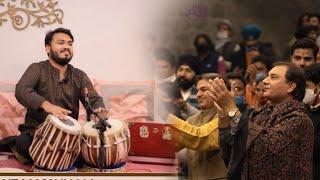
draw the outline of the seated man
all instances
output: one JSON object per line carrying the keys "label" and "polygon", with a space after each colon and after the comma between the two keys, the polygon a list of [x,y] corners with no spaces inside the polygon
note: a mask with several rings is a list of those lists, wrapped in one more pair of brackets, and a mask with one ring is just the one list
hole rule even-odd
{"label": "seated man", "polygon": [[[10,148],[16,156],[18,160],[24,163],[31,163],[32,159],[29,154],[29,148],[32,142],[35,130],[46,118],[48,114],[52,114],[62,120],[68,115],[77,120],[79,111],[79,99],[86,108],[85,97],[88,96],[91,103],[97,112],[102,113],[106,115],[105,107],[102,99],[97,93],[87,75],[79,69],[75,68],[71,65],[69,63],[73,56],[73,45],[74,39],[69,29],[59,28],[47,33],[45,40],[45,48],[49,58],[49,60],[31,64],[25,72],[17,84],[15,94],[17,99],[27,110],[25,118],[25,123],[19,126],[19,130],[21,131],[21,135],[13,137],[9,137],[0,142],[0,145],[9,145]],[[87,93],[85,93],[85,89],[87,89]]]}

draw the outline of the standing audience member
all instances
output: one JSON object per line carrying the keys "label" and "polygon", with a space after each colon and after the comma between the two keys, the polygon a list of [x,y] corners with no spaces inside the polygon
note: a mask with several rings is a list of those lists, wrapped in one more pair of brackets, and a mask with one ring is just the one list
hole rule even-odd
{"label": "standing audience member", "polygon": [[231,85],[231,93],[234,98],[235,98],[235,102],[238,108],[240,109],[240,107],[245,106],[247,105],[245,97],[245,92],[246,82],[244,78],[241,74],[237,73],[229,73],[228,72],[227,77]]}
{"label": "standing audience member", "polygon": [[315,26],[319,26],[320,24],[320,15],[316,13],[311,13],[309,16],[309,24]]}
{"label": "standing audience member", "polygon": [[307,106],[309,110],[311,120],[313,121],[314,129],[314,133],[315,137],[314,141],[313,160],[313,175],[314,175],[313,179],[315,180],[320,178],[320,64],[316,63],[309,66],[305,69],[305,71],[307,83],[306,93],[304,98],[303,101]]}
{"label": "standing audience member", "polygon": [[[294,30],[295,33],[294,34],[290,39],[284,51],[282,59],[289,59],[290,55],[290,48],[299,37],[302,38],[307,36],[305,35],[300,35],[302,34],[306,34],[306,33],[302,31],[304,26],[309,26],[309,19],[310,13],[308,12],[304,12],[304,13],[300,15],[297,21],[297,25],[295,29]],[[304,37],[301,37],[302,36]]]}
{"label": "standing audience member", "polygon": [[175,73],[176,65],[176,60],[174,56],[168,49],[162,49],[164,48],[160,49],[157,49],[154,54],[154,65],[156,74],[157,83],[168,82],[174,82],[176,79]]}
{"label": "standing audience member", "polygon": [[305,93],[306,81],[303,70],[292,64],[283,62],[275,65],[268,73],[268,77],[263,80],[265,87],[264,96],[271,102],[263,108],[253,111],[249,117],[248,124],[242,125],[246,118],[241,118],[241,113],[235,104],[232,97],[226,88],[223,81],[217,78],[211,82],[210,94],[220,108],[225,112],[226,118],[219,118],[219,140],[222,152],[231,151],[223,144],[229,144],[230,138],[239,136],[240,130],[247,129],[246,135],[242,142],[237,144],[232,143],[232,151],[229,158],[228,179],[240,179],[239,172],[242,174],[242,179],[312,179],[313,174],[312,169],[313,150],[314,140],[314,129],[312,123],[302,102]]}
{"label": "standing audience member", "polygon": [[231,68],[231,61],[230,63],[231,55],[234,53],[240,50],[240,46],[235,42],[232,39],[232,25],[230,21],[226,19],[221,19],[217,24],[217,32],[215,42],[215,49],[218,53],[222,55],[225,61],[225,65],[227,70],[230,70]]}
{"label": "standing audience member", "polygon": [[319,49],[318,47],[312,39],[308,38],[303,38],[298,40],[292,45],[290,55],[291,62],[304,69],[306,67],[316,62],[316,58],[318,54]]}
{"label": "standing audience member", "polygon": [[194,46],[196,49],[197,54],[199,62],[200,62],[200,68],[201,74],[208,73],[224,73],[225,71],[224,62],[223,57],[219,55],[219,53],[215,51],[214,45],[211,40],[209,36],[206,34],[201,34],[197,35],[194,41]]}
{"label": "standing audience member", "polygon": [[296,33],[295,31],[294,36],[296,40],[308,37],[310,38],[316,42],[317,39],[319,35],[319,28],[318,26],[310,25],[306,25],[308,26],[303,26],[296,30]]}
{"label": "standing audience member", "polygon": [[297,26],[297,28],[299,28],[303,26],[309,25],[309,20],[310,14],[309,12],[305,12],[303,13],[302,13],[298,19]]}
{"label": "standing audience member", "polygon": [[268,64],[272,64],[275,60],[276,56],[271,43],[267,43],[260,41],[260,38],[262,31],[260,27],[256,25],[248,24],[250,25],[245,25],[242,30],[242,36],[244,41],[240,44],[240,50],[232,55],[231,58],[232,66],[232,70],[243,74],[246,72],[247,66],[251,64],[254,57],[258,56],[262,57],[268,61]]}
{"label": "standing audience member", "polygon": [[258,109],[264,106],[268,102],[266,98],[263,95],[263,94],[265,90],[265,86],[263,82],[263,80],[268,76],[266,75],[262,75],[264,76],[257,77],[257,78],[254,84],[254,100],[252,104],[252,107],[256,109]]}
{"label": "standing audience member", "polygon": [[270,65],[266,63],[266,60],[262,58],[264,57],[256,56],[258,57],[253,58],[252,64],[250,64],[246,71],[246,78],[247,82],[246,87],[246,100],[249,106],[250,105],[252,107],[256,107],[258,102],[258,97],[256,97],[255,91],[255,87],[257,79],[262,79],[260,78],[266,77],[269,70]]}
{"label": "standing audience member", "polygon": [[[226,176],[226,167],[224,162],[220,155],[220,152],[218,142],[218,113],[213,101],[207,93],[209,80],[221,76],[215,73],[211,73],[207,74],[198,75],[196,83],[198,91],[197,95],[200,107],[200,112],[188,118],[186,122],[179,119],[171,115],[168,116],[168,121],[172,123],[173,127],[175,127],[174,139],[180,148],[187,148],[187,152],[185,156],[188,166],[188,179],[224,179]],[[228,87],[228,91],[230,91],[230,85],[225,77],[224,79]]]}

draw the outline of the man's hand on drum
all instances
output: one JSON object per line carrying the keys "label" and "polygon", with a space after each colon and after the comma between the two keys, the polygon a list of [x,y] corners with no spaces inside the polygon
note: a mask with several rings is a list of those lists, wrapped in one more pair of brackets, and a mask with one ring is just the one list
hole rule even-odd
{"label": "man's hand on drum", "polygon": [[219,78],[215,78],[214,80],[209,80],[208,86],[209,86],[208,94],[215,102],[224,112],[227,112],[232,109],[236,109],[236,105],[235,104],[234,99],[231,94],[226,87],[225,83],[224,83],[223,79]]}
{"label": "man's hand on drum", "polygon": [[71,111],[58,106],[54,105],[48,101],[44,101],[41,105],[40,107],[46,112],[50,114],[52,114],[62,120],[64,120],[66,116],[70,114],[71,112]]}

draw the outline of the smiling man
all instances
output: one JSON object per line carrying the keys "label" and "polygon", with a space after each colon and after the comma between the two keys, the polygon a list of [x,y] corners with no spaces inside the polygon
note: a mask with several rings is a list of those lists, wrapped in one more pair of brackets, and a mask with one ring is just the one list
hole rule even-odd
{"label": "smiling man", "polygon": [[[9,143],[11,149],[20,161],[25,162],[32,162],[28,150],[32,142],[35,130],[45,119],[48,114],[52,114],[62,119],[63,119],[68,115],[78,120],[79,108],[79,99],[86,107],[85,100],[85,96],[89,96],[89,100],[98,113],[105,113],[104,104],[102,99],[97,93],[87,75],[82,71],[69,64],[73,56],[73,45],[74,39],[69,29],[59,28],[47,33],[45,39],[45,47],[49,60],[31,64],[27,69],[17,84],[15,94],[17,99],[27,110],[25,118],[25,123],[19,126],[19,130],[21,131],[21,135],[14,137],[9,137],[1,142],[1,144]],[[86,87],[88,91],[88,95],[84,90]]]}
{"label": "smiling man", "polygon": [[[215,73],[209,73],[200,75],[196,76],[197,98],[199,103],[200,111],[189,118],[185,121],[177,118],[172,115],[168,115],[168,122],[172,124],[175,128],[174,139],[179,147],[178,149],[187,148],[186,154],[181,157],[186,160],[188,165],[188,179],[223,179],[226,175],[226,168],[223,160],[220,156],[220,152],[218,142],[218,114],[214,102],[207,93],[208,91],[208,87],[209,79],[213,79],[221,76]],[[224,79],[227,84],[229,90],[231,89],[230,85],[226,79]]]}
{"label": "smiling man", "polygon": [[[269,71],[268,76],[263,80],[265,87],[264,95],[271,103],[258,110],[252,112],[248,119],[241,116],[242,114],[238,109],[233,101],[232,97],[226,88],[222,80],[216,78],[211,84],[211,96],[224,111],[228,118],[223,119],[219,119],[219,126],[225,126],[219,129],[219,140],[220,144],[226,143],[230,137],[235,138],[239,135],[240,130],[246,129],[247,133],[244,137],[243,143],[233,144],[228,169],[228,179],[241,179],[240,172],[242,175],[242,179],[312,179],[313,139],[313,127],[312,122],[308,116],[305,107],[301,101],[304,97],[306,84],[306,80],[302,69],[293,64],[282,62],[277,64]],[[231,150],[221,146],[222,152]],[[241,127],[242,122],[247,122],[247,125]],[[237,153],[241,150],[242,153]],[[230,132],[233,132],[232,136]]]}

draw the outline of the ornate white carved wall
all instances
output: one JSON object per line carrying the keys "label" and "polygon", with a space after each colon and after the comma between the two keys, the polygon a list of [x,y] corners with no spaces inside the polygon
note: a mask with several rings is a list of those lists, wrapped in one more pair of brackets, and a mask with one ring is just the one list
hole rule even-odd
{"label": "ornate white carved wall", "polygon": [[62,0],[0,0],[0,80],[10,80],[15,81],[19,79],[29,64],[47,59],[44,47],[44,38],[47,31],[59,27],[70,28],[75,38],[74,49],[74,55],[71,64],[87,72],[89,76],[99,79],[106,80],[144,80],[151,79],[151,59],[150,52],[152,48],[152,34],[160,33],[155,25],[155,21],[169,10],[175,8],[168,5],[170,1],[144,0]]}

